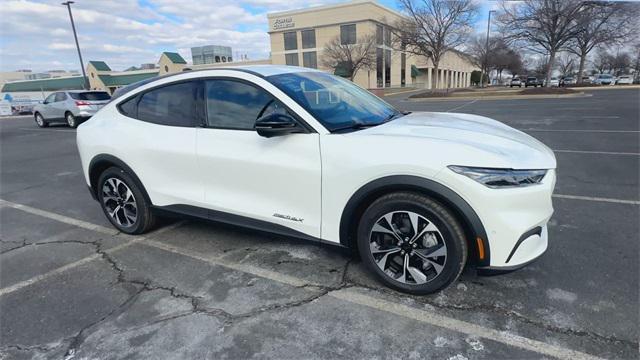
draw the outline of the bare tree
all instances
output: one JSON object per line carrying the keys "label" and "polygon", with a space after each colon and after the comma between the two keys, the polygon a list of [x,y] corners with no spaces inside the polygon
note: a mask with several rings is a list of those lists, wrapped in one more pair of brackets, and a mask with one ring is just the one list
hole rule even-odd
{"label": "bare tree", "polygon": [[618,52],[616,55],[611,57],[611,69],[614,76],[618,76],[627,73],[632,65],[632,60],[630,55],[626,52]]}
{"label": "bare tree", "polygon": [[546,86],[550,86],[550,80],[557,53],[566,48],[569,42],[579,34],[584,29],[576,19],[580,18],[581,12],[590,7],[591,2],[584,2],[580,0],[525,0],[514,4],[505,0],[502,5],[502,14],[498,17],[502,33],[515,41],[524,41],[530,49],[548,57],[546,73]]}
{"label": "bare tree", "polygon": [[413,54],[426,57],[433,63],[434,73],[432,80],[432,88],[437,88],[439,67],[440,62],[445,54],[465,43],[471,31],[477,10],[476,2],[472,0],[398,0],[401,9],[406,13],[407,17],[398,21],[391,29],[394,35],[394,44],[400,44],[401,49]]}
{"label": "bare tree", "polygon": [[583,9],[577,21],[582,31],[576,34],[567,50],[571,52],[579,57],[578,78],[578,83],[582,83],[582,74],[584,70],[588,54],[595,48],[604,44],[608,45],[619,44],[634,34],[638,25],[637,19],[640,15],[639,7],[637,3],[616,2],[593,2],[590,6]]}
{"label": "bare tree", "polygon": [[375,35],[368,35],[358,38],[355,44],[343,44],[339,35],[325,45],[322,55],[322,61],[323,66],[335,70],[340,70],[344,72],[344,76],[348,77],[352,82],[359,70],[373,68],[375,63],[376,47]]}
{"label": "bare tree", "polygon": [[592,60],[593,66],[597,73],[601,73],[610,72],[612,68],[613,58],[610,54],[608,50],[603,48],[599,48]]}
{"label": "bare tree", "polygon": [[569,54],[565,53],[558,57],[557,62],[557,67],[560,72],[562,76],[572,75],[575,70],[575,68],[576,62],[574,57]]}
{"label": "bare tree", "polygon": [[632,67],[634,71],[634,83],[637,83],[640,79],[640,41],[633,46],[633,50],[635,54],[635,59],[632,65]]}

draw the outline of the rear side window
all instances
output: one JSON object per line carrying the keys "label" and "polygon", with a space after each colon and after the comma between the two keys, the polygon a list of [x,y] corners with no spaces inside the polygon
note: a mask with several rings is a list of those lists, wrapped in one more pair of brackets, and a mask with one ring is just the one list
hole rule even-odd
{"label": "rear side window", "polygon": [[106,92],[102,92],[97,91],[93,92],[73,93],[70,93],[71,98],[75,100],[96,101],[110,100],[111,96]]}
{"label": "rear side window", "polygon": [[243,130],[253,130],[256,121],[258,117],[274,112],[281,112],[286,113],[286,109],[268,93],[262,89],[246,83],[230,80],[209,80],[205,82],[205,89],[207,116],[207,122],[208,126],[216,128]]}
{"label": "rear side window", "polygon": [[165,86],[151,90],[120,105],[120,110],[128,116],[144,121],[162,125],[190,127],[194,126],[197,116],[197,86],[195,82],[186,82]]}

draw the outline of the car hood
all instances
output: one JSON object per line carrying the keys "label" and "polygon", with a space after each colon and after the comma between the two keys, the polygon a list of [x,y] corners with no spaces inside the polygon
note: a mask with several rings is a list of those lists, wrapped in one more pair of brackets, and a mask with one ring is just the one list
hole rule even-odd
{"label": "car hood", "polygon": [[443,143],[449,146],[444,147],[449,153],[442,156],[449,156],[456,165],[479,166],[505,166],[516,169],[551,169],[556,167],[556,161],[553,151],[536,139],[522,132],[490,118],[470,114],[452,113],[415,112],[381,125],[357,132],[363,135],[412,138],[423,139],[435,148]]}

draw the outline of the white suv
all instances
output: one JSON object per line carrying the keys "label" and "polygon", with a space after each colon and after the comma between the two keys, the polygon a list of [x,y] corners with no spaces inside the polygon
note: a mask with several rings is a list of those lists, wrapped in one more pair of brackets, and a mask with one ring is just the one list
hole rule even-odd
{"label": "white suv", "polygon": [[507,271],[519,268],[539,257],[547,248],[547,224],[553,212],[551,196],[554,187],[556,162],[553,152],[536,139],[492,119],[473,115],[445,113],[403,113],[349,81],[313,69],[279,66],[251,66],[186,72],[139,83],[112,101],[78,129],[77,141],[87,184],[112,224],[123,233],[139,234],[151,229],[159,211],[170,211],[350,248],[358,251],[365,265],[390,287],[414,294],[431,293],[448,285],[458,277],[467,262],[488,271]]}

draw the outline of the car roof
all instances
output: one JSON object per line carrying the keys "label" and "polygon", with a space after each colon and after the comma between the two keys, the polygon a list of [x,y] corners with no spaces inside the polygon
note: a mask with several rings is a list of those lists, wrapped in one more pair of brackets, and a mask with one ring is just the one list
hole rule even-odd
{"label": "car roof", "polygon": [[236,71],[249,73],[261,77],[265,77],[289,73],[308,72],[321,72],[323,71],[304,67],[280,65],[249,65],[245,66],[224,66],[212,68],[207,68],[192,70],[187,67],[181,72],[167,74],[142,80],[117,89],[112,96],[112,101],[135,89],[142,86],[156,81],[162,79],[168,78],[187,73],[208,73],[220,71]]}
{"label": "car roof", "polygon": [[67,93],[77,93],[94,92],[107,92],[104,90],[66,90]]}

